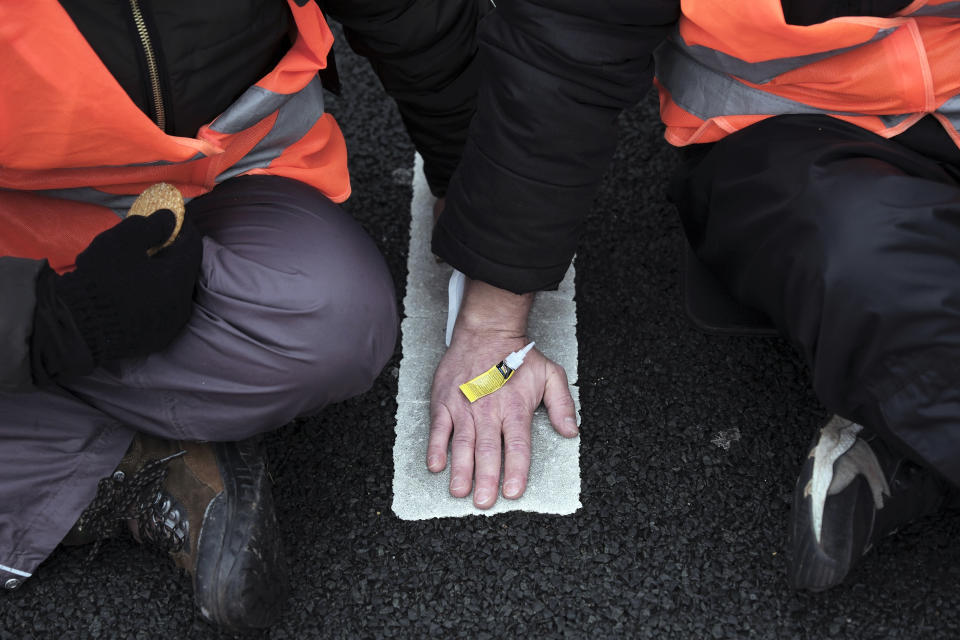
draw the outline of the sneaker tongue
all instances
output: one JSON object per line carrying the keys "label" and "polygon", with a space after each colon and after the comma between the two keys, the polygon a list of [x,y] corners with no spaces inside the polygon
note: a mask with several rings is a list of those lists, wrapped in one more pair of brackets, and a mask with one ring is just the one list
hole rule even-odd
{"label": "sneaker tongue", "polygon": [[816,541],[820,542],[822,526],[822,519],[827,495],[833,481],[835,461],[850,449],[856,441],[856,436],[862,428],[862,426],[835,415],[821,430],[821,436],[810,456],[815,458],[812,476],[804,492],[811,497],[812,520]]}
{"label": "sneaker tongue", "polygon": [[828,495],[834,495],[846,489],[853,480],[859,475],[863,475],[869,484],[874,501],[875,509],[880,510],[884,505],[884,494],[890,496],[890,489],[883,471],[875,454],[869,445],[861,439],[857,439],[854,445],[843,455],[838,459],[834,467],[834,476],[828,491]]}

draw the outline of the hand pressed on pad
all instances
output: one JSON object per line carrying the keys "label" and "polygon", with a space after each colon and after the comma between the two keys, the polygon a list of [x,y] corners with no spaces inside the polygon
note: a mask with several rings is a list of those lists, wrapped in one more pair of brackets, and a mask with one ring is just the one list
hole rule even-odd
{"label": "hand pressed on pad", "polygon": [[523,364],[503,387],[471,404],[459,389],[459,383],[476,376],[511,352],[520,350],[530,341],[524,333],[532,295],[519,296],[479,281],[469,281],[450,346],[441,360],[434,376],[431,398],[431,421],[426,463],[431,472],[440,472],[446,467],[448,442],[451,449],[450,493],[455,497],[466,497],[473,489],[473,503],[477,508],[488,509],[496,502],[502,466],[503,472],[503,497],[510,499],[520,498],[525,492],[531,457],[531,424],[534,412],[542,400],[555,430],[564,437],[575,437],[578,433],[575,410],[564,368],[532,349]]}

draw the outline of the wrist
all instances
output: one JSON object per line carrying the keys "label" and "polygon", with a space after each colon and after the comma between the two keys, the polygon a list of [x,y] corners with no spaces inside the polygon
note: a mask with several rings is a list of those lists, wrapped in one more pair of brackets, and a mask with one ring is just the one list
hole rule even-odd
{"label": "wrist", "polygon": [[481,281],[468,279],[465,286],[463,300],[457,322],[456,328],[476,333],[498,333],[517,336],[523,336],[526,332],[528,316],[533,300],[534,293],[516,294]]}

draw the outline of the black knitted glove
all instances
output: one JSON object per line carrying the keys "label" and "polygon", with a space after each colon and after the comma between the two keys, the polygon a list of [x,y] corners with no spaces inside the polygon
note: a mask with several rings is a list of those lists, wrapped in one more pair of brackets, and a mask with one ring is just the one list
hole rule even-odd
{"label": "black knitted glove", "polygon": [[38,279],[34,331],[31,343],[34,380],[39,384],[85,374],[99,364],[123,357],[143,356],[162,349],[176,337],[189,319],[193,305],[193,294],[202,255],[201,236],[187,218],[175,242],[152,256],[146,255],[149,249],[161,246],[174,230],[175,218],[172,212],[163,209],[148,217],[132,216],[98,235],[77,258],[75,271],[59,276],[47,267]]}

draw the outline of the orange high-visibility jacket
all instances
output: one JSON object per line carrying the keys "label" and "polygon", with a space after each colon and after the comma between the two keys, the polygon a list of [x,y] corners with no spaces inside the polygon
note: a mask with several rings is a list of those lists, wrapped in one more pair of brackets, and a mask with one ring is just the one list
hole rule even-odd
{"label": "orange high-visibility jacket", "polygon": [[333,37],[316,3],[288,2],[298,32],[290,49],[273,70],[245,92],[213,122],[201,128],[195,138],[167,135],[134,104],[97,56],[56,0],[35,0],[27,10],[18,3],[0,3],[0,62],[4,71],[0,91],[0,255],[48,259],[56,270],[70,269],[74,258],[97,233],[119,222],[136,195],[151,184],[163,181],[177,186],[187,199],[207,192],[224,179],[244,174],[268,174],[293,178],[314,186],[335,202],[346,200],[350,191],[344,139],[333,117],[324,113],[323,93],[317,71],[325,67]]}
{"label": "orange high-visibility jacket", "polygon": [[936,117],[960,147],[960,2],[953,0],[916,0],[893,17],[843,17],[808,26],[786,25],[779,0],[683,0],[678,30],[656,53],[656,78],[667,141],[679,146],[716,140],[770,116],[784,114],[826,114],[847,121],[889,138],[902,132],[929,113]]}

